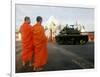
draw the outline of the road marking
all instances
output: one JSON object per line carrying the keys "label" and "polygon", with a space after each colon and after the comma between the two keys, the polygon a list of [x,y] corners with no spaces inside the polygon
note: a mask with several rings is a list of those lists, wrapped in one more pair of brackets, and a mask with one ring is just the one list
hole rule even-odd
{"label": "road marking", "polygon": [[52,47],[58,50],[65,55],[69,55],[72,59],[72,63],[73,62],[78,65],[82,68],[85,68],[83,69],[88,68],[93,68],[94,67],[93,63],[90,62],[76,54],[69,51],[70,50],[65,50],[65,49],[61,47],[56,47],[58,46],[54,45]]}
{"label": "road marking", "polygon": [[72,62],[76,63],[78,65],[83,68],[91,68],[92,67],[93,69],[94,65],[86,60],[82,59],[83,58],[79,58],[77,59],[72,59]]}

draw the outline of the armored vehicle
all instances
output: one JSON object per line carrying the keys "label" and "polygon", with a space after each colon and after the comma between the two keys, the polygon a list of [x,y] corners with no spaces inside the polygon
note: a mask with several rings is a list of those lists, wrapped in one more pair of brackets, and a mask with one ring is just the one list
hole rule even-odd
{"label": "armored vehicle", "polygon": [[59,44],[61,44],[70,45],[68,44],[73,45],[82,45],[87,43],[88,41],[88,35],[86,34],[81,34],[83,33],[78,30],[79,29],[74,29],[73,26],[75,25],[69,25],[73,27],[69,28],[70,27],[66,26],[60,31],[58,35],[56,35],[55,40],[56,38],[56,42]]}

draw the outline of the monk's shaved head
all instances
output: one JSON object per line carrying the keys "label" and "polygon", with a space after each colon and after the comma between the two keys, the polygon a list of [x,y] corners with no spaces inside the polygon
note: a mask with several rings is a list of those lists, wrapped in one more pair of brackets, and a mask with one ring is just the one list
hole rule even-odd
{"label": "monk's shaved head", "polygon": [[26,16],[25,15],[24,21],[30,23],[31,21],[30,22],[30,17]]}
{"label": "monk's shaved head", "polygon": [[42,22],[42,17],[41,16],[37,16],[36,21],[38,22]]}
{"label": "monk's shaved head", "polygon": [[26,16],[25,15],[24,21],[30,20],[30,17]]}

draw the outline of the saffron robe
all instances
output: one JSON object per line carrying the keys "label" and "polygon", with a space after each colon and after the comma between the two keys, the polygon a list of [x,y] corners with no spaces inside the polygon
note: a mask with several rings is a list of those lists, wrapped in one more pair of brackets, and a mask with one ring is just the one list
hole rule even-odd
{"label": "saffron robe", "polygon": [[33,40],[32,35],[32,26],[26,22],[24,22],[20,29],[22,42],[22,53],[21,58],[22,56],[22,61],[26,62],[31,61],[33,52],[33,47],[32,38]]}
{"label": "saffron robe", "polygon": [[47,48],[47,39],[45,35],[45,31],[42,25],[38,23],[34,25],[32,29],[33,33],[33,39],[34,53],[34,66],[38,68],[39,67],[40,67],[44,66],[47,62],[48,55]]}

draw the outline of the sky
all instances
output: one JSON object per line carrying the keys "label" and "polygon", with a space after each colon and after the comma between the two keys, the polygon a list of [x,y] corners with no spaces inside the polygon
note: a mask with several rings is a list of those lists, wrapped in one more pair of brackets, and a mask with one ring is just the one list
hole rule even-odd
{"label": "sky", "polygon": [[16,14],[16,28],[19,28],[23,22],[24,21],[24,17],[27,16],[29,16],[31,19],[31,24],[34,24],[36,20],[37,15],[38,16],[42,16],[43,20],[43,24],[42,22],[43,25],[48,21],[49,17],[54,16],[56,20],[60,23],[63,23],[71,25],[76,23],[76,20],[78,24],[83,24],[85,27],[86,31],[94,31],[94,9],[92,8],[87,8],[71,7],[62,7],[52,6],[48,6],[32,5],[26,5],[16,4],[16,9],[15,7],[16,11],[15,10]]}

